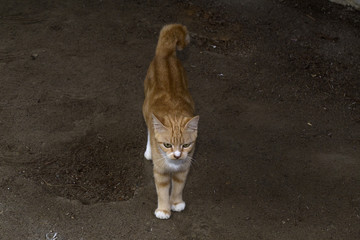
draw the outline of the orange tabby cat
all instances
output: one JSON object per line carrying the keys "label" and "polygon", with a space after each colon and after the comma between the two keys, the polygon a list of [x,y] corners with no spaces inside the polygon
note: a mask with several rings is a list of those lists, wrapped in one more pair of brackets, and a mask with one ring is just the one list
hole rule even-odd
{"label": "orange tabby cat", "polygon": [[[182,211],[185,207],[185,203],[182,198],[182,194],[186,179],[190,166],[195,146],[195,142],[197,135],[199,116],[194,116],[194,102],[188,91],[187,79],[183,68],[176,56],[176,49],[181,50],[190,42],[189,34],[185,26],[178,24],[171,24],[163,27],[160,34],[156,51],[155,56],[149,67],[144,84],[145,90],[145,100],[143,106],[143,115],[148,128],[148,138],[146,150],[144,155],[146,159],[153,160],[153,168],[158,200],[158,206],[155,212],[156,217],[162,219],[167,219],[171,216],[171,211]],[[171,185],[171,193],[169,193]]]}

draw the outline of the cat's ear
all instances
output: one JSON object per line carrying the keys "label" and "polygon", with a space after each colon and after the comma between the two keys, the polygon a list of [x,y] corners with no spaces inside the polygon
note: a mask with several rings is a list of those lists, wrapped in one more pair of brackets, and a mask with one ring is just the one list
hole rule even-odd
{"label": "cat's ear", "polygon": [[155,131],[160,132],[161,132],[166,130],[166,127],[162,124],[160,120],[159,121],[153,113],[152,115],[152,121],[154,128]]}
{"label": "cat's ear", "polygon": [[187,123],[185,127],[186,130],[193,131],[197,131],[198,128],[199,116],[197,116],[193,117],[191,120],[190,119]]}

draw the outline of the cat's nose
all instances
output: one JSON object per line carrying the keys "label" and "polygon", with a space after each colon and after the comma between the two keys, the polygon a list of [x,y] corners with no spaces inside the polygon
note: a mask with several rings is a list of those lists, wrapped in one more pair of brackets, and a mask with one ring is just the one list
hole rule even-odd
{"label": "cat's nose", "polygon": [[181,152],[179,151],[175,151],[174,153],[174,157],[177,159],[179,159],[181,155]]}

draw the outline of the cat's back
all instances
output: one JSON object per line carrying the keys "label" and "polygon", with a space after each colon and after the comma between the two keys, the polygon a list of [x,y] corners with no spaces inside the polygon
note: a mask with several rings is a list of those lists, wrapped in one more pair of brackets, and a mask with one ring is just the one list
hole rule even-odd
{"label": "cat's back", "polygon": [[171,96],[184,95],[188,95],[188,87],[186,74],[183,67],[180,61],[174,56],[170,56],[165,58],[161,56],[155,56],[149,67],[148,73],[145,82],[145,94],[163,94]]}
{"label": "cat's back", "polygon": [[179,47],[179,41],[181,49],[189,42],[187,30],[181,25],[175,24],[165,26],[161,32],[155,56],[149,67],[145,82],[145,100],[143,109],[145,114],[148,113],[155,113],[159,115],[175,113],[175,114],[192,115],[194,112],[194,102],[188,90],[187,78],[183,67],[176,55],[176,47]]}
{"label": "cat's back", "polygon": [[189,115],[194,112],[194,103],[188,89],[186,74],[179,60],[175,57],[164,58],[160,57],[155,57],[149,68],[148,75],[145,81],[145,100],[153,112],[167,111],[168,113],[176,111],[176,112],[183,111]]}

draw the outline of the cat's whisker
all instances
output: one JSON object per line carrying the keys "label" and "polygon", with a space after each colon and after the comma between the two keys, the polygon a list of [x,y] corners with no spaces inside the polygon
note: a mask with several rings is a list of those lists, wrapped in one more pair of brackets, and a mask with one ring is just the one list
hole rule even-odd
{"label": "cat's whisker", "polygon": [[191,165],[195,168],[199,167],[199,164],[196,162],[191,162]]}
{"label": "cat's whisker", "polygon": [[189,157],[189,159],[190,159],[192,163],[194,163],[198,164],[196,159],[192,157]]}
{"label": "cat's whisker", "polygon": [[194,167],[193,168],[195,171],[196,169],[199,165],[199,163],[193,158],[189,156],[190,161],[190,165]]}
{"label": "cat's whisker", "polygon": [[162,164],[162,168],[163,166],[164,168],[165,164],[166,157],[163,157],[155,159],[156,163],[158,163]]}

